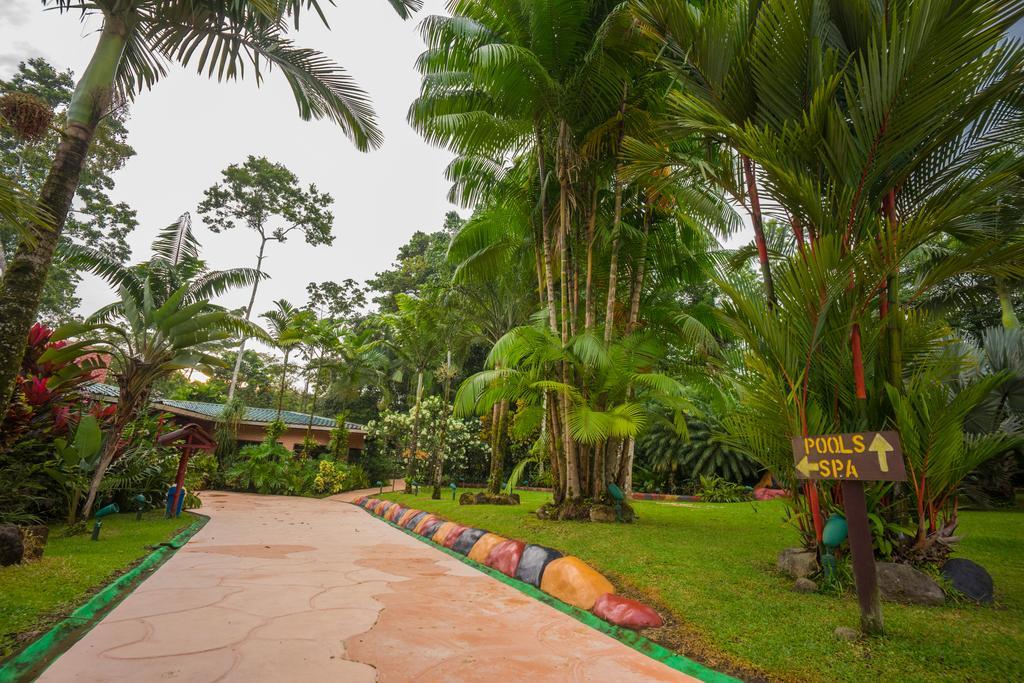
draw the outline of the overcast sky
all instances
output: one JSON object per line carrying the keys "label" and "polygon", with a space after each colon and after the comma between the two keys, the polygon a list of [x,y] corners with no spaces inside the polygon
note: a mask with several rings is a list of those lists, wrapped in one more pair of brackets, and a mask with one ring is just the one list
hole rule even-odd
{"label": "overcast sky", "polygon": [[[446,201],[448,186],[442,173],[452,155],[426,144],[405,122],[406,110],[419,91],[414,61],[424,47],[415,28],[423,16],[443,12],[443,0],[427,0],[423,10],[412,20],[402,21],[385,0],[339,0],[337,7],[326,9],[331,30],[324,29],[308,14],[300,32],[293,34],[300,45],[319,49],[344,67],[372,97],[386,141],[380,150],[358,153],[339,129],[327,122],[300,121],[290,90],[279,72],[269,73],[259,89],[253,80],[218,84],[176,67],[152,89],[137,96],[128,124],[129,142],[138,152],[117,175],[114,199],[125,201],[138,211],[140,226],[130,237],[134,261],[148,257],[148,246],[157,230],[189,210],[211,268],[254,266],[258,237],[244,228],[214,236],[194,213],[205,189],[218,180],[220,170],[253,154],[287,165],[305,184],[312,183],[335,197],[334,245],[310,247],[300,237],[283,244],[271,244],[265,267],[272,279],[261,284],[255,313],[269,309],[273,300],[284,297],[298,305],[305,301],[305,286],[311,281],[354,279],[362,281],[390,265],[399,248],[415,230],[438,230],[447,211],[456,208]],[[61,69],[83,70],[95,46],[98,23],[81,24],[78,14],[42,10],[39,0],[0,0],[0,76],[9,77],[21,60],[40,55]],[[85,314],[114,298],[106,284],[91,278],[80,289]],[[221,301],[239,307],[246,303],[247,293],[237,292]]]}

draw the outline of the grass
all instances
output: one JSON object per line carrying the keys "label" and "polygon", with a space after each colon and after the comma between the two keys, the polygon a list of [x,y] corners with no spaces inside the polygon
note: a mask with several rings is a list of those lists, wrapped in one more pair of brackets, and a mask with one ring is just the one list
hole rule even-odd
{"label": "grass", "polygon": [[162,510],[143,514],[143,521],[136,522],[134,513],[104,517],[100,541],[93,542],[89,533],[68,537],[63,536],[64,525],[52,526],[43,558],[35,562],[0,568],[0,662],[83,603],[89,595],[106,585],[151,552],[147,547],[168,540],[195,519],[190,515],[175,519],[164,519]]}
{"label": "grass", "polygon": [[995,581],[997,605],[985,607],[961,603],[937,609],[884,603],[887,635],[851,643],[833,637],[836,626],[856,627],[859,621],[855,596],[803,595],[792,592],[792,580],[774,571],[774,559],[781,549],[796,542],[796,534],[781,521],[782,507],[778,501],[749,504],[694,504],[633,501],[640,519],[633,525],[540,521],[531,513],[550,496],[541,492],[521,492],[522,506],[461,506],[449,499],[432,501],[428,492],[418,496],[395,493],[384,497],[503,535],[550,546],[579,557],[605,573],[619,586],[638,591],[671,611],[678,626],[677,641],[685,643],[682,654],[697,657],[712,667],[737,669],[776,680],[821,681],[905,680],[950,681],[1017,681],[1024,671],[1024,511],[963,512],[960,530],[965,536],[956,555],[977,561],[988,569]]}

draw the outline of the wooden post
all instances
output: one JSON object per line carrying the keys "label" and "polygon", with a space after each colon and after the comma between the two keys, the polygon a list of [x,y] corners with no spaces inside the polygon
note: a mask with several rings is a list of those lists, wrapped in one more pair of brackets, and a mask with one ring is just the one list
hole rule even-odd
{"label": "wooden post", "polygon": [[190,435],[186,446],[182,449],[182,453],[176,475],[176,485],[175,498],[170,513],[171,517],[178,517],[178,508],[183,496],[183,486],[188,463],[190,457],[193,449],[191,443],[192,440]]}
{"label": "wooden post", "polygon": [[874,635],[883,634],[884,628],[874,557],[872,537],[868,517],[863,482],[854,480],[841,480],[841,488],[848,527],[848,537],[851,551],[853,571],[861,614],[861,629],[865,634]]}

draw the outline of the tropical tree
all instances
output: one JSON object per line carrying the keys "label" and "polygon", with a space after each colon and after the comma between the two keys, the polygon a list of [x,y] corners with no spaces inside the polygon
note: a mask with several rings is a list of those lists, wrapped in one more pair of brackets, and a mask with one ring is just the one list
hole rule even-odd
{"label": "tropical tree", "polygon": [[283,407],[284,396],[287,383],[289,357],[292,351],[302,344],[303,334],[303,327],[309,313],[295,307],[285,299],[279,299],[274,302],[275,308],[265,313],[261,316],[267,323],[269,333],[273,341],[273,346],[284,353],[280,382],[276,404],[276,420],[280,420]]}
{"label": "tropical tree", "polygon": [[[28,330],[36,318],[41,293],[98,125],[118,100],[130,100],[143,89],[152,87],[167,71],[168,62],[195,66],[199,72],[223,81],[242,77],[248,64],[259,81],[264,66],[279,68],[292,90],[303,120],[327,118],[339,125],[361,151],[378,146],[383,142],[368,98],[339,66],[315,50],[297,47],[288,36],[289,22],[297,29],[302,10],[310,10],[326,22],[319,0],[288,0],[281,2],[206,2],[150,0],[95,0],[84,5],[70,0],[45,0],[44,4],[66,14],[77,13],[82,21],[99,16],[102,20],[97,46],[69,101],[63,135],[37,201],[39,212],[50,220],[45,227],[33,227],[11,261],[0,284],[0,413],[6,412]],[[418,0],[388,0],[404,19],[419,7]]]}
{"label": "tropical tree", "polygon": [[[267,158],[250,156],[244,163],[231,165],[222,172],[222,181],[206,190],[204,199],[198,208],[207,226],[214,233],[231,230],[240,224],[256,232],[260,241],[254,270],[264,276],[263,264],[268,242],[284,243],[290,234],[297,231],[303,234],[306,243],[313,246],[330,245],[333,241],[331,230],[334,217],[329,208],[334,200],[329,194],[322,193],[313,185],[303,189],[294,173],[282,165],[270,162]],[[229,399],[234,396],[246,340],[243,338],[238,350],[228,392]],[[259,283],[257,278],[253,283],[244,317],[249,320],[253,311]]]}

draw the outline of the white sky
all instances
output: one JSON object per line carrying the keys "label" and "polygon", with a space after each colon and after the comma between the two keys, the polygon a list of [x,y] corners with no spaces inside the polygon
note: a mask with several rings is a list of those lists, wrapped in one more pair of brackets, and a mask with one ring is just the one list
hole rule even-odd
{"label": "white sky", "polygon": [[[287,165],[305,185],[312,182],[335,197],[334,246],[310,247],[299,237],[282,244],[271,244],[265,267],[272,279],[262,282],[254,313],[267,311],[275,299],[285,297],[298,306],[306,300],[305,287],[311,281],[354,279],[361,282],[389,265],[402,245],[415,230],[438,230],[449,205],[443,171],[452,155],[427,144],[405,123],[406,110],[418,92],[419,78],[413,63],[424,47],[415,28],[423,16],[444,12],[444,0],[428,0],[415,18],[403,22],[385,0],[339,0],[337,7],[325,9],[332,30],[323,29],[312,15],[305,15],[301,30],[293,35],[299,45],[319,49],[344,67],[371,96],[386,140],[381,150],[360,154],[337,127],[327,122],[300,121],[289,87],[278,72],[269,73],[259,89],[252,80],[221,84],[176,67],[150,91],[138,95],[128,122],[129,142],[138,152],[117,175],[113,199],[125,201],[138,211],[140,226],[130,237],[134,261],[146,258],[153,235],[185,211],[193,212],[193,225],[204,246],[204,255],[213,269],[254,265],[257,236],[244,228],[214,236],[194,213],[205,189],[219,180],[220,170],[253,154]],[[21,60],[40,55],[59,68],[83,72],[95,44],[97,23],[81,24],[78,14],[42,10],[39,0],[0,0],[0,75],[8,77]],[[91,277],[80,287],[83,313],[88,313],[114,298],[106,284]],[[237,291],[221,299],[224,304],[240,307],[247,303],[248,292]]]}

